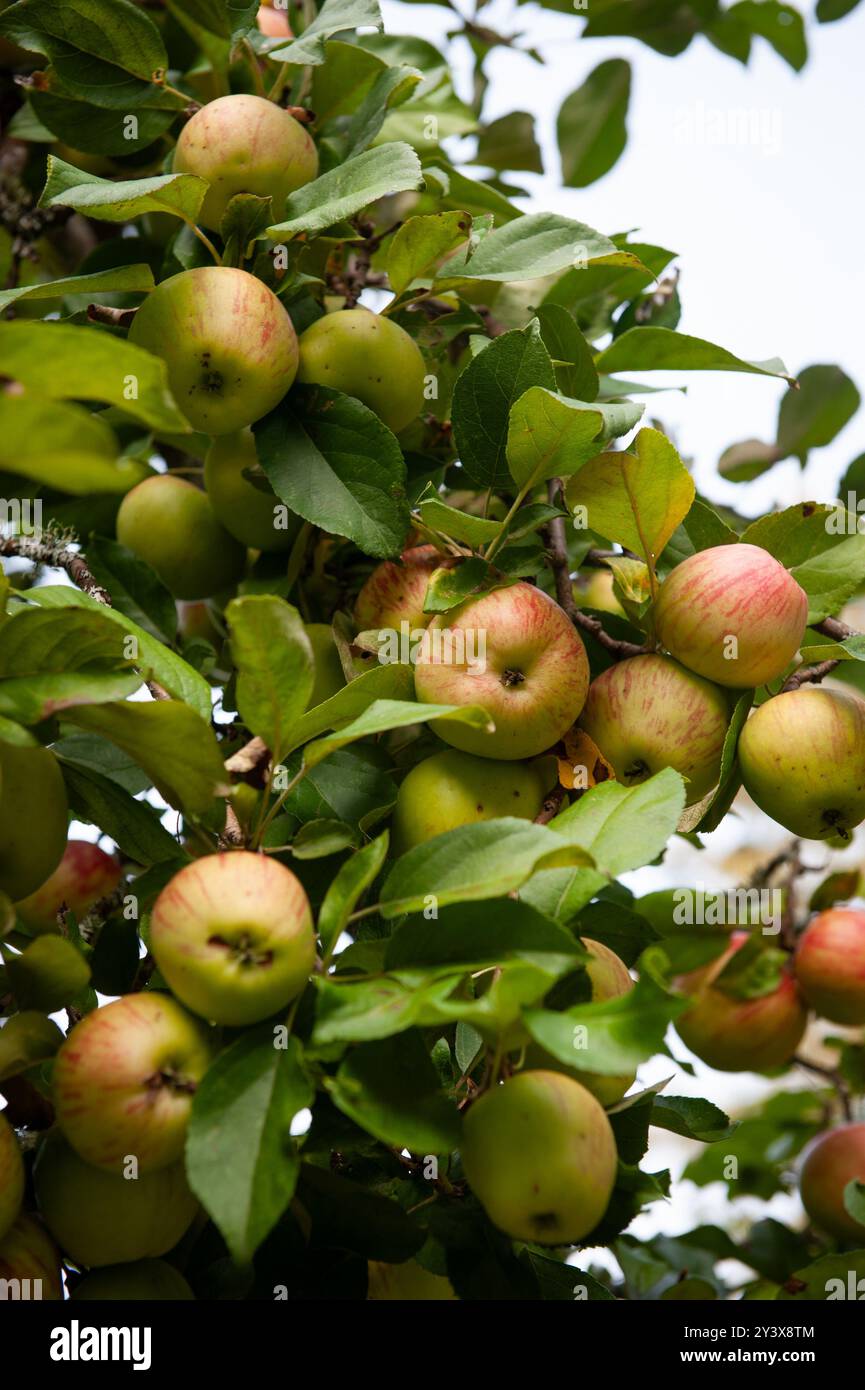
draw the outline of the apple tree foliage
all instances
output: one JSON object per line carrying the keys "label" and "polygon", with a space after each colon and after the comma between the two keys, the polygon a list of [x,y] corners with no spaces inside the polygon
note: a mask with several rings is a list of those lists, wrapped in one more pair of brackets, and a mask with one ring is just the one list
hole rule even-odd
{"label": "apple tree foliage", "polygon": [[[651,636],[655,584],[692,553],[740,539],[763,546],[793,572],[810,600],[804,662],[836,662],[835,674],[862,688],[863,639],[832,620],[865,580],[865,537],[825,526],[832,498],[750,522],[701,498],[670,440],[648,424],[636,372],[735,371],[788,382],[774,440],[730,444],[718,469],[743,486],[777,462],[827,445],[857,409],[859,394],[839,366],[752,362],[710,339],[680,333],[673,249],[554,213],[521,211],[520,175],[544,169],[532,117],[523,111],[485,120],[488,56],[504,44],[539,62],[528,35],[501,34],[455,12],[453,34],[468,42],[475,71],[470,101],[455,92],[447,53],[408,33],[385,33],[376,0],[307,0],[288,11],[294,37],[265,37],[249,0],[19,0],[0,19],[3,137],[0,443],[3,494],[43,510],[37,535],[3,534],[0,737],[7,745],[51,747],[64,777],[71,815],[115,845],[128,871],[122,888],[80,921],[66,911],[60,933],[32,940],[7,898],[0,905],[0,1081],[16,1126],[41,1132],[51,1124],[51,1060],[69,1024],[109,997],[164,986],[147,952],[149,911],[161,889],[191,857],[247,846],[279,857],[301,879],[315,911],[321,963],[275,1045],[284,1018],[224,1035],[194,1102],[186,1157],[191,1182],[209,1220],[182,1249],[182,1269],[202,1297],[366,1297],[367,1261],[418,1262],[449,1279],[461,1298],[571,1299],[577,1277],[562,1251],[514,1242],[493,1227],[462,1176],[461,1110],[502,1065],[502,1034],[520,1023],[563,1062],[613,1076],[667,1054],[671,1078],[682,1071],[664,1038],[684,1006],[670,982],[720,954],[718,932],[674,925],[667,898],[642,902],[619,878],[660,858],[675,834],[698,840],[725,817],[741,784],[734,753],[751,694],[734,706],[717,790],[686,811],[683,778],[668,768],[641,785],[573,785],[571,748],[559,749],[561,781],[538,820],[470,824],[398,857],[389,849],[389,821],[401,778],[440,744],[414,694],[411,664],[377,664],[351,621],[353,598],[376,564],[424,542],[452,561],[430,579],[425,610],[446,615],[467,598],[525,579],[562,598],[561,575],[611,569],[618,613],[574,609],[594,675]],[[210,604],[206,627],[190,634],[160,577],[114,537],[120,499],[157,467],[199,478],[210,440],[190,430],[161,358],[126,342],[131,312],[168,276],[216,262],[248,270],[275,291],[300,334],[322,311],[363,298],[415,338],[428,372],[423,413],[399,438],[353,396],[296,386],[255,429],[259,466],[279,500],[303,520],[289,552],[251,554],[239,585]],[[719,1263],[739,1258],[754,1297],[785,1297],[827,1245],[766,1217],[743,1238],[716,1227],[640,1242],[627,1229],[638,1213],[670,1190],[649,1149],[650,1126],[700,1142],[685,1177],[715,1183],[737,1159],[728,1194],[770,1198],[789,1184],[791,1162],[838,1102],[865,1092],[865,1047],[847,1039],[824,1091],[783,1091],[735,1125],[711,1102],[676,1095],[676,1081],[632,1093],[611,1111],[620,1169],[606,1217],[582,1244],[610,1246],[622,1273],[578,1276],[590,1298],[670,1296],[687,1270],[691,1297],[725,1297]],[[556,117],[563,183],[584,189],[610,169],[626,145],[631,72],[624,58],[593,65],[591,38],[628,36],[671,58],[706,40],[741,64],[765,42],[796,70],[807,61],[805,20],[788,4],[634,0],[541,0],[568,22],[581,79]],[[197,106],[235,91],[265,95],[310,122],[320,173],[284,202],[241,194],[210,236],[197,223],[206,184],[171,167],[176,136]],[[582,936],[609,945],[640,980],[616,1005],[590,1003]],[[312,655],[303,623],[331,624],[348,684],[319,704],[310,704]],[[780,952],[756,933],[749,965],[729,987],[740,1000],[775,987]],[[837,874],[819,889],[817,907],[856,896],[856,877]],[[832,23],[852,6],[819,2],[816,19]],[[574,1056],[568,1039],[582,1021],[591,1046]],[[860,456],[842,487],[859,488]],[[583,505],[590,527],[570,524]]]}

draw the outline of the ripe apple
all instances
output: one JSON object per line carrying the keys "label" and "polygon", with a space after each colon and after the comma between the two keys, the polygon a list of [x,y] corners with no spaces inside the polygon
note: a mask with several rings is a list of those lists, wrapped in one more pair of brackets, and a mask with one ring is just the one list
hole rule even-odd
{"label": "ripe apple", "polygon": [[[254,437],[250,429],[223,436],[213,441],[205,461],[205,485],[210,504],[217,518],[231,535],[245,546],[260,550],[278,552],[290,549],[303,523],[301,518],[286,508],[276,496],[259,467]],[[256,470],[263,487],[244,476],[246,470]]]}
{"label": "ripe apple", "polygon": [[182,1162],[132,1179],[114,1175],[84,1162],[55,1128],[42,1145],[34,1170],[37,1197],[44,1221],[65,1254],[81,1267],[101,1267],[163,1256],[179,1242],[195,1216],[199,1206],[188,1186]]}
{"label": "ripe apple", "polygon": [[500,762],[449,749],[437,753],[417,764],[406,776],[400,786],[392,822],[392,837],[395,854],[400,854],[455,827],[508,816],[533,820],[540,811],[547,789],[541,767],[513,761]]}
{"label": "ripe apple", "polygon": [[433,727],[444,741],[463,751],[494,759],[524,759],[540,754],[556,743],[574,723],[582,710],[588,685],[588,662],[583,644],[563,610],[538,587],[523,582],[468,600],[450,612],[434,617],[416,657],[415,692],[420,702],[485,707],[495,727],[494,733],[453,722],[435,722]]}
{"label": "ripe apple", "polygon": [[822,1018],[838,1024],[855,1026],[865,1024],[865,911],[848,908],[833,908],[822,912],[812,919],[798,941],[795,956],[795,974],[800,988],[808,1003]]}
{"label": "ripe apple", "polygon": [[614,769],[617,780],[628,786],[638,784],[668,766],[687,779],[687,805],[700,801],[718,782],[724,741],[731,713],[726,693],[667,657],[647,654],[624,660],[609,667],[590,684],[580,723]]}
{"label": "ripe apple", "polygon": [[[59,1300],[63,1298],[62,1272],[59,1254],[50,1236],[36,1217],[23,1212],[0,1242],[0,1282],[28,1281],[21,1293],[22,1297],[35,1301]],[[39,1281],[39,1285],[34,1288],[34,1281]]]}
{"label": "ripe apple", "polygon": [[844,1192],[847,1185],[855,1180],[865,1183],[865,1123],[844,1125],[817,1136],[806,1148],[800,1172],[800,1197],[810,1218],[817,1227],[840,1241],[853,1242],[860,1247],[865,1245],[865,1228],[844,1207]]}
{"label": "ripe apple", "polygon": [[448,559],[434,545],[422,545],[405,550],[399,561],[384,561],[374,569],[362,587],[355,602],[354,617],[359,631],[401,630],[402,622],[408,623],[409,631],[425,628],[433,616],[424,612],[423,607],[430,578],[436,569],[448,563]]}
{"label": "ripe apple", "polygon": [[[636,1079],[636,1071],[623,1075],[609,1075],[569,1068],[535,1042],[530,1042],[524,1051],[524,1069],[559,1072],[570,1076],[579,1082],[606,1108],[616,1104],[622,1099]],[[598,1003],[621,997],[634,989],[634,982],[627,967],[617,954],[603,944],[584,937],[581,942],[592,958],[585,966],[592,988],[591,1003]]]}
{"label": "ripe apple", "polygon": [[24,898],[39,888],[56,869],[63,855],[67,840],[68,810],[64,780],[55,756],[49,749],[35,746],[21,746],[0,740],[0,890],[14,901]]}
{"label": "ripe apple", "polygon": [[22,922],[35,934],[60,932],[58,915],[62,908],[70,909],[79,921],[101,899],[114,891],[122,877],[122,866],[116,858],[90,842],[81,840],[69,840],[59,865],[37,891],[15,904],[16,910]]}
{"label": "ripe apple", "polygon": [[[129,331],[129,340],[165,360],[172,394],[194,429],[213,436],[232,433],[252,424],[274,408],[292,385],[297,371],[298,349],[294,327],[281,302],[262,281],[241,269],[211,266],[186,270],[160,283],[137,311]],[[258,100],[250,97],[232,97],[224,100]],[[202,109],[202,116],[218,102]]]}
{"label": "ripe apple", "polygon": [[120,1175],[126,1159],[134,1155],[143,1174],[172,1165],[183,1152],[193,1096],[213,1056],[214,1046],[205,1027],[167,995],[155,993],[130,994],[89,1013],[76,1024],[56,1055],[53,1074],[54,1099],[57,1121],[68,1141],[86,1162]]}
{"label": "ripe apple", "polygon": [[437,1275],[427,1270],[414,1259],[397,1264],[375,1261],[368,1262],[368,1300],[378,1301],[389,1300],[413,1301],[418,1300],[434,1301],[455,1300],[457,1296],[449,1280],[444,1276]]}
{"label": "ripe apple", "polygon": [[77,1285],[71,1295],[72,1301],[136,1300],[145,1301],[194,1301],[194,1295],[187,1281],[175,1267],[160,1259],[144,1259],[132,1263],[120,1264],[99,1269],[91,1273]]}
{"label": "ripe apple", "polygon": [[467,1180],[493,1223],[513,1238],[548,1245],[574,1244],[594,1229],[605,1213],[614,1185],[617,1168],[616,1146],[610,1123],[599,1102],[578,1082],[557,1072],[521,1071],[502,1084],[492,1087],[470,1106],[465,1116],[461,1154]]}
{"label": "ripe apple", "polygon": [[233,851],[204,857],[180,870],[158,896],[151,918],[151,949],[161,972],[176,995],[193,1011],[218,1023],[240,1027],[265,1019],[287,1006],[304,988],[316,960],[315,938],[308,896],[293,872],[271,857],[246,851]]}
{"label": "ripe apple", "polygon": [[284,11],[269,7],[266,0],[259,9],[257,17],[257,25],[261,33],[267,37],[277,37],[289,39],[293,36],[287,17]]}
{"label": "ripe apple", "polygon": [[330,698],[346,685],[345,676],[330,624],[311,623],[304,626],[312,647],[314,662],[314,684],[308,703],[308,708],[313,708]]}
{"label": "ripe apple", "polygon": [[740,999],[725,992],[714,983],[733,955],[748,940],[748,932],[737,932],[732,935],[728,947],[720,957],[708,965],[677,979],[676,986],[679,992],[693,996],[691,1005],[676,1021],[675,1028],[687,1048],[715,1070],[733,1072],[770,1070],[784,1065],[793,1056],[805,1030],[808,1014],[791,971],[785,969],[778,985],[771,993],[751,999]]}
{"label": "ripe apple", "polygon": [[851,830],[865,818],[865,702],[852,693],[804,687],[772,697],[751,714],[739,738],[738,753],[745,788],[761,810],[796,835],[809,839],[838,838],[849,841]]}
{"label": "ripe apple", "polygon": [[287,196],[316,177],[318,170],[318,155],[313,141],[304,127],[279,106],[257,95],[235,94],[217,98],[201,108],[187,123],[178,138],[174,159],[174,172],[194,174],[210,184],[199,215],[202,225],[218,232],[230,200],[240,193],[272,198],[272,222],[282,221]]}
{"label": "ripe apple", "polygon": [[413,339],[398,325],[363,307],[337,311],[324,315],[302,333],[299,342],[300,359],[297,376],[299,382],[329,387],[359,399],[380,417],[391,430],[398,433],[414,421],[422,409],[424,398],[425,372],[423,358]]}
{"label": "ripe apple", "polygon": [[118,540],[153,568],[173,595],[181,600],[206,598],[237,581],[243,572],[246,555],[243,546],[226,531],[214,515],[206,494],[187,480],[167,473],[145,479],[124,496],[117,515],[116,530]]}
{"label": "ripe apple", "polygon": [[16,1134],[1,1111],[0,1114],[0,1243],[18,1217],[24,1196],[25,1180],[24,1166]]}
{"label": "ripe apple", "polygon": [[722,685],[744,689],[769,682],[782,675],[795,657],[805,631],[808,608],[807,596],[788,570],[764,549],[749,544],[737,543],[712,547],[692,555],[674,568],[661,586],[655,608],[656,632],[664,648],[691,670]]}

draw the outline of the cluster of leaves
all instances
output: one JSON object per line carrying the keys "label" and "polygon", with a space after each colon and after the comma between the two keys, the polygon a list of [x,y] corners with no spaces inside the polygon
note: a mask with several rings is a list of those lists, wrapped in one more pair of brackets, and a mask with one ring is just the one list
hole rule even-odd
{"label": "cluster of leaves", "polygon": [[[576,571],[593,548],[607,551],[624,617],[604,620],[617,639],[643,643],[658,581],[689,553],[738,539],[759,543],[790,568],[809,596],[812,624],[835,612],[865,579],[865,538],[827,534],[824,507],[794,507],[748,526],[698,497],[687,469],[661,430],[643,428],[627,450],[613,446],[641,422],[629,372],[725,370],[790,380],[781,362],[756,363],[678,329],[678,294],[656,289],[675,253],[551,213],[521,214],[503,174],[538,170],[537,142],[525,112],[483,124],[484,58],[506,38],[465,22],[477,63],[475,105],[457,98],[444,54],[417,38],[383,35],[376,0],[326,0],[317,13],[291,14],[295,40],[264,40],[255,28],[256,4],[232,0],[171,0],[152,10],[121,0],[19,0],[0,21],[3,39],[26,50],[22,81],[3,92],[20,158],[12,196],[30,232],[5,235],[0,360],[13,389],[0,393],[2,492],[42,504],[49,538],[30,558],[70,569],[69,537],[82,543],[91,582],[81,589],[23,570],[2,579],[0,738],[51,745],[63,771],[72,814],[115,842],[133,877],[126,898],[83,925],[67,914],[65,935],[30,942],[6,904],[0,1079],[24,1079],[37,1119],[61,1032],[46,1015],[65,1006],[72,1017],[140,986],[148,913],[159,891],[191,854],[245,842],[280,857],[301,877],[317,915],[323,966],[298,1007],[289,1046],[275,1049],[270,1026],[230,1036],[197,1095],[188,1154],[189,1176],[212,1221],[188,1256],[197,1287],[220,1296],[267,1296],[276,1281],[305,1296],[364,1296],[367,1260],[421,1259],[466,1297],[573,1298],[574,1273],[548,1252],[514,1245],[494,1230],[461,1180],[459,1104],[485,1082],[488,1049],[517,1021],[559,1061],[615,1076],[664,1051],[667,1025],[682,1007],[668,981],[720,946],[668,935],[617,878],[660,857],[671,834],[715,827],[736,795],[735,739],[751,696],[735,711],[718,792],[684,819],[682,778],[667,770],[642,786],[597,785],[542,825],[507,819],[460,829],[394,860],[385,827],[401,774],[432,749],[431,717],[478,721],[479,711],[416,704],[410,667],[364,661],[345,609],[375,561],[399,555],[411,533],[461,562],[435,576],[425,606],[434,613],[525,576],[548,588],[547,527],[584,508],[592,528],[568,529],[568,566]],[[258,458],[276,496],[307,522],[289,558],[258,557],[207,638],[180,636],[175,603],[153,571],[112,539],[119,499],[160,460],[194,470],[207,450],[170,394],[163,362],[124,340],[123,315],[162,279],[218,258],[264,279],[303,330],[346,282],[391,292],[386,312],[418,341],[435,385],[425,415],[398,440],[361,402],[335,392],[297,388],[255,429]],[[627,1098],[612,1116],[621,1162],[610,1210],[587,1244],[615,1243],[627,1297],[668,1296],[685,1267],[719,1294],[715,1264],[733,1254],[777,1284],[808,1261],[799,1238],[752,1233],[746,1252],[716,1231],[643,1247],[621,1234],[644,1204],[666,1194],[668,1176],[640,1171],[650,1125],[751,1156],[762,1142],[709,1105],[649,1091]],[[191,103],[250,88],[313,111],[321,173],[280,207],[250,196],[235,199],[214,242],[196,226],[206,184],[171,168],[173,142]],[[799,68],[805,55],[801,18],[787,5],[594,1],[584,36],[631,35],[672,56],[699,33],[744,62],[756,34]],[[597,67],[559,116],[565,180],[580,187],[603,174],[622,150],[629,81],[626,63]],[[606,943],[641,974],[634,993],[608,1004],[589,1004],[582,936]],[[313,709],[311,655],[303,621],[333,621],[350,683]],[[828,424],[783,406],[778,448],[797,454],[826,441]],[[805,659],[862,660],[865,648],[811,632]],[[455,166],[444,140],[475,134],[474,176]],[[610,661],[608,649],[586,638],[594,673]],[[573,1027],[585,1023],[592,1047],[574,1057]],[[293,1119],[312,1109],[303,1140],[288,1137]],[[717,1177],[708,1156],[689,1173],[697,1182]],[[590,1297],[610,1297],[603,1279],[585,1275]],[[849,410],[849,391],[839,387],[836,422]],[[164,699],[135,700],[143,680]],[[851,7],[820,5],[825,21]]]}

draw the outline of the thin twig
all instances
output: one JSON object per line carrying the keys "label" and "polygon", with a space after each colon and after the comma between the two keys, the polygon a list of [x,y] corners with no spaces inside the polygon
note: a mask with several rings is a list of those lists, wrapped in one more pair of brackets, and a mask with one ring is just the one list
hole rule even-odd
{"label": "thin twig", "polygon": [[852,1101],[849,1087],[839,1071],[831,1068],[827,1068],[811,1062],[797,1054],[793,1059],[796,1064],[830,1082],[837,1092],[846,1122],[850,1122],[853,1117]]}

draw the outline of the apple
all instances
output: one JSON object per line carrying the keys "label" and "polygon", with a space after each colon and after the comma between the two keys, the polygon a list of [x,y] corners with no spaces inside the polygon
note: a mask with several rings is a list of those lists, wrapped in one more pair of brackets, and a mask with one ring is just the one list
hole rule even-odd
{"label": "apple", "polygon": [[55,1128],[43,1143],[34,1168],[36,1192],[43,1219],[62,1250],[79,1266],[90,1268],[160,1257],[173,1248],[187,1231],[199,1206],[187,1183],[182,1162],[135,1178],[118,1176],[84,1162]]}
{"label": "apple", "polygon": [[666,767],[672,767],[687,780],[687,805],[700,801],[718,782],[725,737],[731,713],[726,693],[670,658],[658,655],[641,655],[616,663],[601,673],[591,684],[579,722],[615,771],[617,780],[628,786],[640,783]]}
{"label": "apple", "polygon": [[[526,1046],[523,1065],[526,1069],[559,1072],[569,1075],[579,1082],[606,1108],[619,1103],[636,1079],[636,1071],[623,1075],[607,1075],[567,1067],[533,1040]],[[634,982],[626,965],[616,953],[602,943],[582,937],[582,943],[592,958],[585,964],[592,990],[591,1003],[599,1003],[621,997],[634,989]]]}
{"label": "apple", "polygon": [[692,995],[692,1004],[675,1022],[676,1031],[687,1048],[712,1068],[727,1072],[762,1071],[780,1067],[791,1059],[804,1034],[808,1013],[791,971],[785,969],[777,986],[771,993],[750,999],[737,998],[716,987],[715,982],[733,955],[748,939],[748,932],[735,932],[722,956],[710,964],[677,979],[675,984],[680,993]]}
{"label": "apple", "polygon": [[[137,311],[129,331],[129,341],[165,360],[171,392],[193,428],[211,436],[233,433],[248,426],[273,410],[291,386],[297,372],[298,346],[292,322],[279,299],[260,279],[237,268],[211,266],[186,270],[160,283]],[[224,100],[258,100],[250,97],[232,97]]]}
{"label": "apple", "polygon": [[50,1236],[36,1217],[23,1212],[0,1242],[0,1286],[15,1281],[25,1286],[17,1290],[20,1298],[34,1301],[61,1300],[63,1296],[62,1272],[59,1254]]}
{"label": "apple", "polygon": [[313,687],[308,703],[308,708],[312,709],[338,693],[346,685],[345,676],[330,624],[310,623],[304,626],[312,648],[314,661],[314,680]]}
{"label": "apple", "polygon": [[132,1263],[120,1264],[98,1269],[86,1276],[74,1289],[71,1295],[72,1301],[109,1301],[114,1300],[167,1301],[194,1301],[194,1295],[184,1276],[173,1266],[160,1259],[144,1259]]}
{"label": "apple", "polygon": [[415,684],[417,699],[424,703],[483,706],[489,714],[495,731],[469,727],[453,721],[435,721],[433,727],[444,741],[463,751],[494,759],[526,759],[550,749],[571,727],[583,708],[590,674],[583,644],[563,610],[538,587],[521,582],[464,602],[457,608],[435,617],[417,654]]}
{"label": "apple", "polygon": [[613,575],[608,569],[594,569],[587,575],[581,577],[580,583],[573,588],[574,598],[580,606],[625,617],[625,612],[615,594]]}
{"label": "apple", "polygon": [[289,39],[293,36],[287,17],[284,11],[268,7],[267,0],[259,8],[257,19],[257,26],[262,34],[268,37],[277,37]]}
{"label": "apple", "polygon": [[178,998],[195,1012],[218,1023],[240,1027],[266,1019],[288,1005],[304,988],[317,958],[310,903],[298,878],[275,858],[242,850],[207,856],[182,868],[159,894],[151,916],[151,949],[161,972]]}
{"label": "apple", "polygon": [[384,561],[375,568],[365,582],[356,599],[354,611],[355,622],[360,631],[401,631],[401,623],[407,623],[410,631],[426,628],[433,615],[424,612],[423,607],[430,578],[436,569],[448,563],[448,559],[434,545],[422,545],[405,550],[399,561]]}
{"label": "apple", "polygon": [[272,223],[283,220],[287,196],[316,177],[318,170],[318,156],[314,142],[304,127],[281,107],[261,97],[247,94],[234,94],[217,98],[201,108],[185,125],[177,141],[173,171],[195,175],[210,184],[198,217],[203,226],[219,231],[230,200],[240,193],[272,198]]}
{"label": "apple", "polygon": [[176,599],[205,599],[238,580],[244,571],[246,553],[244,547],[226,531],[214,515],[206,494],[187,480],[166,473],[145,479],[125,495],[118,511],[116,526],[117,540],[153,568]]}
{"label": "apple", "polygon": [[14,744],[0,740],[0,890],[15,902],[38,890],[56,869],[63,855],[67,840],[68,808],[64,780],[55,755],[47,748]]}
{"label": "apple", "polygon": [[56,1055],[53,1073],[53,1093],[57,1121],[67,1140],[85,1161],[119,1176],[128,1157],[136,1157],[140,1172],[147,1173],[172,1165],[182,1155],[192,1102],[197,1086],[211,1062],[215,1048],[205,1027],[168,996],[157,992],[129,994],[89,1013],[76,1024]]}
{"label": "apple", "polygon": [[25,1184],[25,1175],[23,1162],[16,1134],[1,1111],[0,1113],[0,1243],[2,1241],[18,1217],[23,1200]]}
{"label": "apple", "polygon": [[541,809],[548,786],[540,767],[513,761],[500,762],[449,749],[432,755],[412,768],[400,785],[392,822],[392,837],[395,854],[400,854],[455,827],[508,816],[533,820]]}
{"label": "apple", "polygon": [[579,1082],[557,1072],[536,1070],[520,1072],[475,1100],[465,1115],[461,1153],[466,1178],[493,1223],[512,1238],[547,1245],[574,1244],[594,1229],[605,1213],[615,1181],[617,1166],[616,1146],[610,1123],[600,1103]]}
{"label": "apple", "polygon": [[18,917],[34,934],[59,933],[58,915],[63,908],[71,910],[79,922],[97,902],[114,891],[122,878],[122,867],[119,861],[96,845],[84,840],[69,840],[59,865],[38,890],[15,904]]}
{"label": "apple", "polygon": [[801,991],[812,1008],[823,1018],[834,1023],[852,1026],[865,1025],[865,910],[847,908],[830,908],[814,917],[798,940],[795,955],[795,975]]}
{"label": "apple", "polygon": [[[213,512],[228,532],[245,546],[260,550],[277,552],[290,550],[303,523],[302,518],[287,509],[276,496],[259,466],[254,437],[250,429],[223,435],[213,441],[205,461],[205,487]],[[263,486],[259,486],[244,475],[246,471],[255,471]]]}
{"label": "apple", "polygon": [[852,1242],[858,1247],[865,1246],[865,1228],[844,1207],[844,1190],[851,1181],[865,1182],[865,1123],[846,1124],[817,1136],[805,1149],[800,1172],[800,1197],[811,1220],[820,1230],[841,1241]]}
{"label": "apple", "polygon": [[178,621],[178,632],[183,641],[206,640],[219,652],[225,639],[225,633],[217,627],[213,612],[208,602],[203,600],[180,601],[176,604]]}
{"label": "apple", "polygon": [[300,359],[297,376],[299,382],[329,387],[359,399],[374,412],[393,432],[398,433],[414,421],[422,409],[424,399],[425,371],[423,358],[415,342],[399,325],[365,308],[352,308],[325,314],[302,333],[299,342]]}
{"label": "apple", "polygon": [[745,788],[760,809],[797,836],[813,840],[836,837],[849,842],[852,829],[865,818],[865,702],[852,693],[805,687],[772,697],[751,714],[739,738],[738,755]]}
{"label": "apple", "polygon": [[397,1264],[375,1261],[368,1261],[368,1300],[378,1301],[389,1300],[411,1301],[420,1300],[432,1301],[455,1300],[457,1296],[449,1280],[444,1276],[434,1274],[423,1267],[414,1259]]}
{"label": "apple", "polygon": [[795,657],[805,631],[809,603],[806,594],[786,568],[763,548],[741,542],[702,550],[677,565],[661,585],[654,610],[657,636],[669,653],[694,672],[721,685],[743,689],[768,683],[783,674]]}

